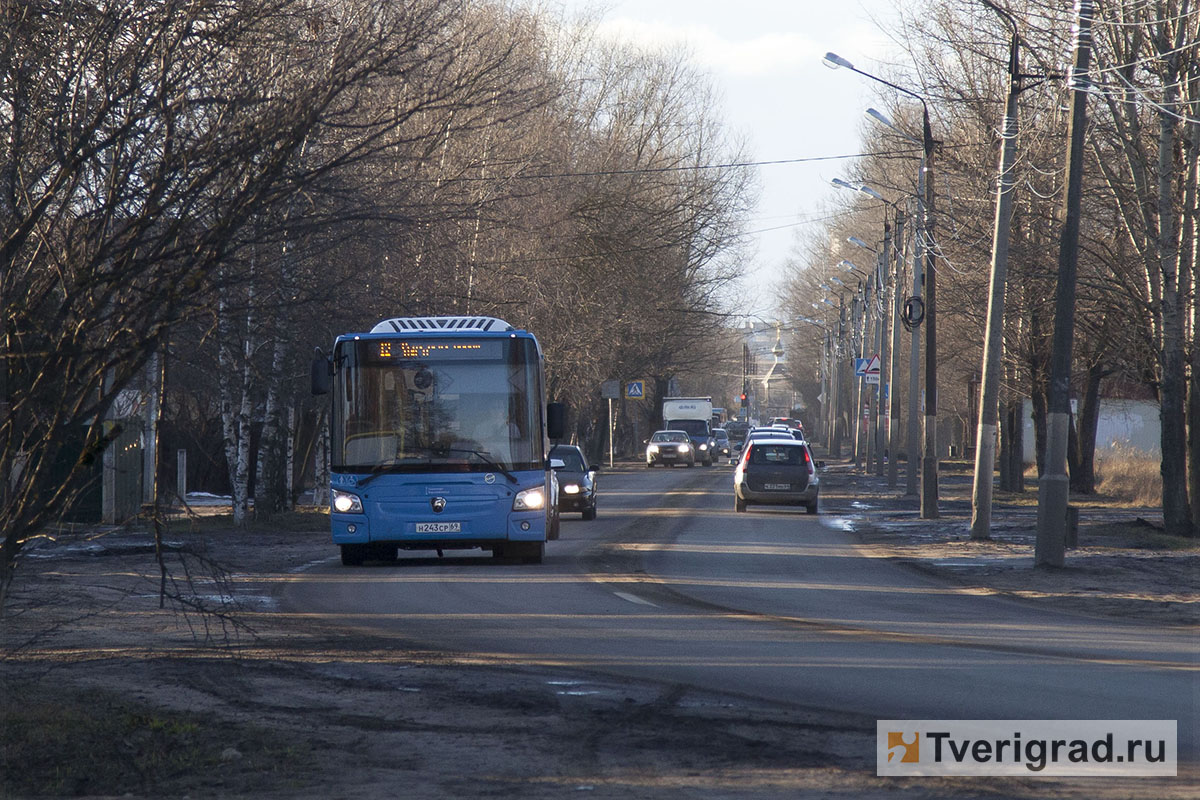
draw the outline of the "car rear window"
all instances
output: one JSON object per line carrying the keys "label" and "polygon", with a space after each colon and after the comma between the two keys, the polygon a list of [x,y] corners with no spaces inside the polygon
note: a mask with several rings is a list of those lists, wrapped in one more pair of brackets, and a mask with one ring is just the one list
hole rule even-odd
{"label": "car rear window", "polygon": [[751,464],[766,465],[792,465],[796,466],[804,464],[807,460],[804,448],[790,445],[760,444],[754,444],[749,459]]}

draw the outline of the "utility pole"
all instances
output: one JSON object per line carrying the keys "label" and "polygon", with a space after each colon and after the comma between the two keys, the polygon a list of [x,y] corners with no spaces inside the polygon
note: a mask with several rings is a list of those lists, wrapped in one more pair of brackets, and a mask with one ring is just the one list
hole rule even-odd
{"label": "utility pole", "polygon": [[1074,63],[1071,74],[1072,112],[1069,127],[1069,144],[1063,229],[1060,242],[1054,330],[1050,369],[1046,449],[1043,474],[1039,481],[1039,493],[1035,565],[1059,567],[1064,565],[1069,486],[1067,463],[1070,411],[1071,368],[1076,291],[1084,138],[1087,119],[1087,87],[1091,53],[1092,0],[1076,0],[1078,21]]}
{"label": "utility pole", "polygon": [[892,230],[886,219],[885,208],[884,238],[883,247],[877,259],[876,274],[876,281],[878,285],[877,302],[879,309],[879,317],[875,351],[880,357],[880,371],[875,388],[876,401],[872,409],[872,429],[874,440],[875,474],[881,478],[884,473],[884,430],[883,425],[886,419],[882,405],[885,401],[886,373],[883,365],[890,362],[890,353],[887,321],[891,286],[886,279],[888,266],[891,258]]}
{"label": "utility pole", "polygon": [[838,315],[838,332],[834,350],[834,359],[833,376],[835,384],[833,414],[834,412],[833,443],[832,457],[840,459],[843,431],[842,416],[844,412],[843,383],[844,377],[843,373],[847,350],[845,341],[846,325],[845,306],[839,294]]}
{"label": "utility pole", "polygon": [[894,248],[895,256],[892,268],[891,344],[889,362],[888,392],[890,404],[888,424],[889,455],[888,462],[888,488],[895,488],[898,484],[898,455],[900,448],[900,430],[899,426],[900,404],[898,392],[901,314],[900,267],[903,262],[904,252],[904,231],[906,219],[905,213],[897,210],[894,237]]}
{"label": "utility pole", "polygon": [[923,121],[923,144],[925,152],[925,258],[925,410],[924,455],[922,461],[920,519],[934,519],[939,517],[938,501],[939,497],[939,458],[937,436],[937,404],[936,290],[935,245],[934,233],[935,223],[934,157],[935,143],[932,136],[928,107],[924,104]]}
{"label": "utility pole", "polygon": [[1014,182],[1014,169],[1019,125],[1017,104],[1023,78],[1019,66],[1019,38],[1014,19],[989,0],[981,1],[1002,16],[1012,28],[1009,58],[1009,82],[1002,135],[991,269],[991,278],[983,359],[981,394],[976,442],[976,454],[972,501],[973,512],[970,537],[974,540],[989,540],[998,419],[998,404],[1001,362],[1004,345],[1003,329]]}
{"label": "utility pole", "polygon": [[841,367],[846,358],[845,338],[846,334],[846,310],[841,301],[841,297],[838,297],[838,338],[834,338],[833,351],[833,407],[829,409],[833,416],[833,426],[830,430],[833,435],[833,451],[828,454],[836,458],[841,458]]}
{"label": "utility pole", "polygon": [[919,325],[923,318],[924,257],[925,245],[924,187],[925,161],[922,156],[919,168],[917,199],[916,228],[914,236],[912,304],[909,309],[920,308],[920,319],[914,319],[911,312],[905,315],[911,334],[909,372],[908,410],[906,444],[906,496],[917,496],[919,491],[918,453],[920,448],[920,369],[921,332]]}
{"label": "utility pole", "polygon": [[[853,461],[855,469],[861,465],[862,446],[860,421],[862,414],[862,381],[860,376],[854,374],[850,390],[852,407],[849,411],[849,422]],[[862,332],[859,318],[862,305],[860,287],[858,293],[852,296],[850,316],[851,320],[850,345],[851,355],[848,359],[852,365],[856,363],[850,359],[862,358]],[[851,373],[857,373],[852,368]]]}

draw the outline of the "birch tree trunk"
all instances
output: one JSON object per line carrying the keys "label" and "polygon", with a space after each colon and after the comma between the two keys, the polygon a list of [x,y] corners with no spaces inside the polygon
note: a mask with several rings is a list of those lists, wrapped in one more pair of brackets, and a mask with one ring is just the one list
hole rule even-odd
{"label": "birch tree trunk", "polygon": [[245,324],[240,351],[234,344],[238,334],[232,321],[228,298],[232,288],[227,284],[221,288],[218,306],[219,368],[220,404],[224,445],[231,486],[231,502],[234,525],[241,527],[246,524],[249,507],[250,441],[253,379],[252,358],[254,351],[251,332],[254,325],[254,292],[252,281],[247,291]]}
{"label": "birch tree trunk", "polygon": [[317,432],[315,451],[313,504],[318,507],[326,506],[329,502],[330,477],[329,452],[329,414],[323,410],[319,412],[316,424]]}
{"label": "birch tree trunk", "polygon": [[253,374],[252,359],[254,352],[252,337],[254,321],[253,301],[254,291],[252,286],[248,293],[246,325],[242,350],[240,401],[236,418],[236,457],[232,476],[234,524],[239,527],[246,525],[249,513],[250,439],[251,439]]}
{"label": "birch tree trunk", "polygon": [[256,516],[260,514],[266,516],[282,510],[286,503],[284,497],[290,489],[280,486],[281,461],[283,452],[281,433],[283,429],[280,396],[287,350],[287,336],[281,335],[276,324],[273,329],[274,342],[271,366],[267,381],[268,387],[264,410],[264,420],[257,453],[255,502]]}

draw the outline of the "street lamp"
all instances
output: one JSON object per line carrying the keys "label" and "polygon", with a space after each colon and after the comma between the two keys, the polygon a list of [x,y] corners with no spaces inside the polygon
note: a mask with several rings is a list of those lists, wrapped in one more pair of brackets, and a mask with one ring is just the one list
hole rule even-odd
{"label": "street lamp", "polygon": [[[857,68],[850,62],[834,53],[828,51],[822,61],[831,69],[845,68],[857,73],[920,101],[923,109],[922,132],[924,195],[925,301],[925,406],[925,438],[921,477],[920,517],[928,519],[938,517],[937,387],[936,330],[936,287],[934,229],[934,157],[935,141],[932,135],[928,103],[921,95]],[[871,116],[894,128],[882,114],[875,112]]]}
{"label": "street lamp", "polygon": [[847,238],[848,242],[873,253],[877,252],[872,246],[854,235]]}
{"label": "street lamp", "polygon": [[914,137],[904,131],[900,128],[885,114],[872,107],[868,107],[865,113],[878,122],[891,129],[902,138],[921,145],[921,140]]}

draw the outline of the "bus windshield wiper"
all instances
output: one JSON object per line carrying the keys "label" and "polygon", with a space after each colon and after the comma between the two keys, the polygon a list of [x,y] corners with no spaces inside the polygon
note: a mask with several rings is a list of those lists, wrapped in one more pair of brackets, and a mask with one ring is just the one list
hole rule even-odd
{"label": "bus windshield wiper", "polygon": [[382,475],[387,473],[390,467],[395,466],[397,462],[395,460],[388,462],[379,464],[374,467],[366,477],[356,483],[356,488],[363,488]]}
{"label": "bus windshield wiper", "polygon": [[512,483],[518,483],[518,480],[506,467],[492,459],[489,454],[477,450],[457,448],[447,448],[445,452],[467,453],[477,457],[489,466],[500,472]]}
{"label": "bus windshield wiper", "polygon": [[[475,456],[488,466],[501,473],[513,484],[520,482],[508,468],[492,459],[488,453],[472,449],[448,447],[433,447],[427,446],[419,449],[431,456],[441,456],[451,453],[461,453]],[[401,464],[408,459],[395,459],[375,466],[368,475],[357,483],[358,488],[364,487],[382,475],[387,473],[390,468]]]}

